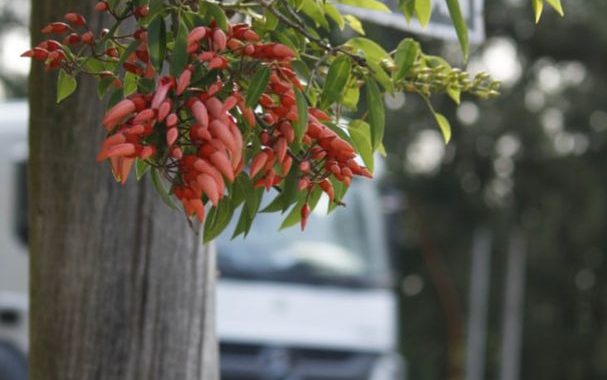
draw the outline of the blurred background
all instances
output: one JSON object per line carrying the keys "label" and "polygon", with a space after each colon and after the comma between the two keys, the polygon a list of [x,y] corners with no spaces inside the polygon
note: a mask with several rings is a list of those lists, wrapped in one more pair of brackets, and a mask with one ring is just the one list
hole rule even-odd
{"label": "blurred background", "polygon": [[[607,206],[607,40],[607,1],[587,0],[582,3],[564,1],[565,19],[547,8],[539,25],[534,24],[529,0],[490,0],[485,3],[486,42],[473,47],[468,69],[472,72],[486,71],[503,83],[502,96],[487,102],[465,97],[458,108],[446,97],[434,97],[434,105],[452,121],[453,139],[446,147],[432,117],[418,96],[398,94],[385,99],[390,111],[387,119],[385,172],[381,181],[381,202],[386,231],[369,232],[352,250],[354,259],[322,264],[328,277],[307,274],[294,281],[291,272],[270,278],[267,269],[223,255],[234,279],[261,277],[269,281],[320,282],[348,272],[350,277],[329,285],[351,289],[381,289],[397,302],[379,303],[379,308],[394,315],[376,321],[387,326],[380,334],[390,334],[405,363],[407,379],[425,380],[444,379],[548,379],[607,380]],[[29,61],[17,57],[30,46],[27,27],[28,6],[25,1],[0,0],[0,97],[2,102],[25,97]],[[452,64],[462,64],[458,45],[420,36],[425,52],[445,56]],[[365,23],[366,34],[389,48],[396,46],[406,33]],[[362,185],[352,213],[371,220],[375,217],[355,207],[370,197]],[[284,351],[264,352],[279,369]],[[247,354],[238,346],[223,346],[227,353]],[[352,276],[360,276],[365,267],[365,282],[352,281]],[[355,235],[364,225],[339,233]],[[348,341],[345,337],[340,352],[346,353]],[[272,265],[288,265],[283,262],[268,259]],[[319,259],[299,253],[310,262]],[[322,235],[322,231],[310,231],[309,236]],[[13,271],[5,266],[0,274]],[[256,243],[244,241],[248,249]],[[11,319],[4,313],[0,321]],[[326,376],[313,379],[343,378]],[[335,255],[348,255],[338,250]]]}

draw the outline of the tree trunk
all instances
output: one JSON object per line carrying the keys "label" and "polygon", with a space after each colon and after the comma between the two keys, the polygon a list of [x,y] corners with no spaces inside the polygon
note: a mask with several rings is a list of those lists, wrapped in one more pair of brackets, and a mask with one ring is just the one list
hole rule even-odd
{"label": "tree trunk", "polygon": [[[165,206],[147,181],[137,184],[133,177],[124,188],[114,181],[107,164],[100,165],[94,161],[104,133],[100,123],[103,112],[92,80],[81,77],[77,93],[60,105],[55,105],[56,75],[44,73],[40,63],[33,63],[30,81],[30,116],[29,209],[31,266],[30,299],[30,380],[144,379],[211,380],[218,378],[217,344],[214,329],[214,295],[215,261],[213,249],[200,245],[200,238],[194,234],[181,213]],[[33,0],[31,25],[33,40],[38,42],[43,38],[38,31],[48,22],[61,19],[63,14],[71,10],[83,13],[95,31],[101,28],[101,16],[93,11],[95,0]]]}

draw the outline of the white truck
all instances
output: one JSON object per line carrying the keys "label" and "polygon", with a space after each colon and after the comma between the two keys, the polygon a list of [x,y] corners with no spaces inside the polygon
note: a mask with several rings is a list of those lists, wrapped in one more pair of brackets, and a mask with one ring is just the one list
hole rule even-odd
{"label": "white truck", "polygon": [[[397,353],[397,305],[386,247],[378,194],[372,181],[355,181],[346,199],[347,207],[338,209],[328,217],[320,209],[312,215],[305,233],[295,228],[277,232],[281,215],[259,214],[247,239],[240,238],[230,241],[228,232],[217,241],[219,270],[222,274],[217,285],[218,333],[220,340],[222,380],[400,380],[405,378],[403,361]],[[26,212],[27,104],[23,102],[0,103],[0,380],[21,380],[26,378],[25,369],[27,350],[27,216]]]}

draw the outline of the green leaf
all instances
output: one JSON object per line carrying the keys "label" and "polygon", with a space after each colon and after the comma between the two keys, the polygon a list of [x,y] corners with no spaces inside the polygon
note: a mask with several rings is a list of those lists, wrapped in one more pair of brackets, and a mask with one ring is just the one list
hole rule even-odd
{"label": "green leaf", "polygon": [[246,207],[242,207],[241,213],[239,219],[235,228],[232,235],[231,240],[242,234],[246,237],[252,225],[255,215],[251,215]]}
{"label": "green leaf", "polygon": [[298,37],[301,37],[290,29],[286,31],[276,31],[272,33],[272,36],[276,38],[277,42],[283,43],[292,49],[295,54],[298,55],[300,51],[305,51],[305,41]]}
{"label": "green leaf", "polygon": [[259,99],[263,93],[266,89],[269,82],[270,72],[269,68],[264,66],[254,75],[249,84],[246,95],[246,107],[253,107],[257,105]]}
{"label": "green leaf", "polygon": [[345,125],[339,125],[332,122],[325,122],[324,125],[330,129],[338,135],[338,136],[351,145],[353,144],[350,137],[347,132],[347,129]]}
{"label": "green leaf", "polygon": [[[233,201],[233,207],[236,208],[244,201],[243,211],[248,215],[247,221],[251,222],[257,213],[261,204],[262,197],[264,192],[263,188],[254,189],[251,181],[247,174],[242,173],[242,174],[238,176],[234,182],[230,195]],[[238,234],[249,231],[250,223],[240,226],[240,228],[247,227],[243,230],[239,230]],[[241,212],[241,214],[241,220],[243,217]]]}
{"label": "green leaf", "polygon": [[142,43],[138,40],[134,40],[128,45],[126,49],[123,50],[121,54],[118,62],[116,66],[117,68],[121,68],[130,55],[135,52],[135,51],[139,46]]}
{"label": "green leaf", "polygon": [[144,93],[152,92],[155,90],[156,86],[154,79],[150,78],[139,78],[138,83],[138,90],[141,92],[146,92]]}
{"label": "green leaf", "polygon": [[441,66],[450,70],[451,69],[451,65],[443,58],[439,56],[429,55],[424,55],[423,57],[424,61],[428,67],[432,68],[436,68]]}
{"label": "green leaf", "polygon": [[304,13],[313,20],[317,27],[322,27],[327,30],[331,29],[330,28],[329,24],[325,17],[325,12],[323,8],[319,5],[317,1],[313,0],[303,0],[301,10]]}
{"label": "green leaf", "polygon": [[360,90],[356,82],[357,81],[350,81],[350,84],[347,86],[342,98],[342,102],[344,106],[345,106],[351,110],[356,111],[360,96]]}
{"label": "green leaf", "polygon": [[295,135],[297,143],[301,143],[303,137],[307,128],[308,120],[308,105],[304,95],[301,91],[295,88],[296,103],[297,105],[298,119],[292,123],[294,130]]}
{"label": "green leaf", "polygon": [[102,71],[106,68],[103,62],[97,58],[93,57],[88,57],[83,64],[83,66],[86,70],[90,72],[97,73]]}
{"label": "green leaf", "polygon": [[384,60],[391,60],[389,54],[379,45],[375,42],[367,38],[361,37],[356,37],[347,41],[345,44],[359,49],[363,52],[366,59],[375,63],[380,64]]}
{"label": "green leaf", "polygon": [[324,109],[333,103],[340,100],[349,78],[352,67],[350,60],[350,58],[344,55],[340,55],[332,62],[327,75],[323,91],[321,96],[320,107]]}
{"label": "green leaf", "polygon": [[387,157],[387,153],[385,147],[382,142],[378,148],[377,151],[383,158]]}
{"label": "green leaf", "polygon": [[106,94],[110,88],[114,79],[115,78],[109,77],[105,77],[107,78],[101,78],[97,84],[97,92],[99,99],[103,99]]}
{"label": "green leaf", "polygon": [[279,229],[281,230],[292,226],[298,223],[301,219],[301,209],[305,202],[305,195],[299,199],[299,200],[291,210],[287,216],[282,223]]}
{"label": "green leaf", "polygon": [[297,186],[298,182],[298,178],[300,174],[298,170],[291,170],[288,174],[284,181],[284,186],[280,193],[276,196],[272,202],[261,211],[265,213],[281,211],[282,212],[286,211],[293,203],[297,201],[297,197],[298,191]]}
{"label": "green leaf", "polygon": [[420,52],[420,47],[418,42],[410,38],[405,38],[407,39],[402,40],[397,47],[395,54],[395,63],[398,69],[398,70],[393,73],[393,80],[397,81],[403,79],[409,71],[413,66]]}
{"label": "green leaf", "polygon": [[383,12],[390,12],[390,9],[383,3],[379,1],[375,0],[338,0],[338,2],[342,4],[359,8],[368,9]]}
{"label": "green leaf", "polygon": [[142,180],[141,179],[150,168],[150,166],[146,161],[139,158],[136,158],[135,169],[137,182],[138,181]]}
{"label": "green leaf", "polygon": [[228,21],[224,11],[218,4],[213,3],[205,1],[200,1],[199,10],[199,14],[202,16],[208,17],[208,21],[215,20],[218,27],[227,32],[228,26]]}
{"label": "green leaf", "polygon": [[431,0],[415,0],[415,11],[422,27],[426,27],[430,20],[432,12],[432,7]]}
{"label": "green leaf", "polygon": [[345,21],[339,10],[332,4],[328,2],[327,2],[323,5],[325,13],[336,23],[340,30],[343,30],[345,26]]}
{"label": "green leaf", "polygon": [[391,57],[382,47],[370,39],[362,37],[356,37],[347,41],[345,45],[358,49],[363,55],[367,61],[367,64],[372,72],[372,77],[379,82],[386,91],[391,92],[393,91],[393,85],[391,79],[382,66],[382,62],[393,64]]}
{"label": "green leaf", "polygon": [[150,7],[148,16],[150,15],[154,15],[161,11],[165,7],[164,0],[150,0],[149,3],[149,7]]}
{"label": "green leaf", "polygon": [[450,15],[454,25],[458,39],[460,43],[462,50],[465,62],[467,61],[469,52],[468,30],[466,22],[462,14],[459,4],[459,0],[446,0]]}
{"label": "green leaf", "polygon": [[409,23],[415,11],[415,0],[401,0],[399,3],[399,8],[403,13],[407,21],[407,23]]}
{"label": "green leaf", "polygon": [[75,77],[67,73],[61,69],[59,72],[57,82],[57,103],[59,103],[68,97],[76,90],[77,86],[77,81]]}
{"label": "green leaf", "polygon": [[231,199],[228,197],[224,197],[216,207],[211,208],[204,224],[203,241],[205,244],[215,239],[228,225],[234,212]]}
{"label": "green leaf", "polygon": [[368,123],[361,120],[352,120],[348,126],[348,131],[356,149],[360,155],[364,163],[372,173],[374,169],[374,162],[373,149],[371,141],[371,129]]}
{"label": "green leaf", "polygon": [[366,92],[366,98],[369,124],[371,128],[371,139],[373,150],[377,149],[382,142],[384,133],[385,123],[385,111],[383,99],[377,84],[373,79],[368,79],[365,86]]}
{"label": "green leaf", "polygon": [[435,112],[434,111],[434,116],[438,124],[444,139],[446,145],[450,140],[451,138],[451,129],[450,124],[447,118],[443,115],[439,113]]}
{"label": "green leaf", "polygon": [[551,7],[561,16],[564,16],[564,12],[561,4],[561,0],[546,0]]}
{"label": "green leaf", "polygon": [[163,15],[159,14],[151,21],[148,27],[148,49],[151,62],[157,72],[162,72],[162,67],[166,53],[166,27]]}
{"label": "green leaf", "polygon": [[392,93],[393,91],[393,83],[390,77],[382,67],[378,63],[371,61],[367,61],[368,66],[372,71],[372,76],[387,92]]}
{"label": "green leaf", "polygon": [[361,35],[365,35],[365,32],[361,21],[356,17],[352,15],[344,15],[343,17],[349,27],[359,34]]}
{"label": "green leaf", "polygon": [[335,202],[328,202],[327,215],[331,213],[336,209],[339,204],[338,201],[342,200],[347,190],[347,188],[342,182],[338,180],[334,177],[328,177],[333,186],[334,190]]}
{"label": "green leaf", "polygon": [[532,0],[532,4],[535,16],[535,23],[538,23],[541,17],[541,16],[543,9],[543,0]]}
{"label": "green leaf", "polygon": [[459,105],[460,103],[460,99],[461,91],[459,88],[455,87],[447,87],[447,93],[450,98],[457,104]]}
{"label": "green leaf", "polygon": [[107,105],[108,109],[114,106],[115,105],[124,98],[122,89],[114,89],[111,93],[108,100],[108,104]]}
{"label": "green leaf", "polygon": [[151,175],[152,183],[156,191],[160,196],[164,203],[173,209],[178,209],[167,189],[165,187],[160,177],[156,168],[151,169]]}
{"label": "green leaf", "polygon": [[306,198],[311,211],[314,209],[323,193],[319,187],[315,187],[309,197],[308,197],[306,193],[301,193],[298,201],[292,209],[284,220],[279,229],[281,230],[292,226],[298,223],[301,219],[301,208],[306,201]]}
{"label": "green leaf", "polygon": [[180,20],[177,34],[175,42],[174,48],[171,54],[170,72],[174,77],[178,77],[184,70],[186,66],[188,58],[187,49],[187,43],[188,29],[183,20]]}
{"label": "green leaf", "polygon": [[275,30],[279,24],[279,20],[274,14],[269,11],[266,10],[264,13],[264,22],[265,20],[264,27],[268,30]]}
{"label": "green leaf", "polygon": [[290,62],[292,67],[299,76],[303,78],[307,81],[309,81],[310,77],[310,72],[308,67],[303,61],[299,60],[294,60]]}
{"label": "green leaf", "polygon": [[137,91],[138,84],[139,78],[138,76],[129,72],[126,72],[123,82],[123,87],[124,97],[127,97]]}

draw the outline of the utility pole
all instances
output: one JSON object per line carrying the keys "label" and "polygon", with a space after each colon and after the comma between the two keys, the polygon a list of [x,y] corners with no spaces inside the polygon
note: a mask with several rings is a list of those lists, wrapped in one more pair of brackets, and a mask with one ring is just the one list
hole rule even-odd
{"label": "utility pole", "polygon": [[503,324],[502,339],[500,380],[518,380],[520,377],[520,367],[522,335],[526,260],[526,240],[522,231],[515,229],[511,235],[507,266],[503,311],[504,319]]}
{"label": "utility pole", "polygon": [[472,252],[469,303],[469,313],[467,331],[466,380],[483,380],[485,370],[487,317],[489,306],[490,276],[491,266],[491,247],[492,239],[491,232],[485,228],[480,228],[475,231],[473,241]]}

